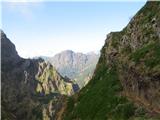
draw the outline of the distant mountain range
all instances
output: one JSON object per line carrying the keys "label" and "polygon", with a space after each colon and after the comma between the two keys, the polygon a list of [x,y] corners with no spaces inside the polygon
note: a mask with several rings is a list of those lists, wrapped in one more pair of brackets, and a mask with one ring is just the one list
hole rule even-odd
{"label": "distant mountain range", "polygon": [[[14,45],[1,30],[1,110],[2,120],[160,120],[160,2],[154,2],[148,1],[143,8],[139,11],[137,13],[123,30],[118,32],[112,32],[108,34],[104,45],[101,50],[100,57],[98,61],[99,55],[92,53],[86,54],[78,53],[68,50],[46,59],[46,62],[42,59],[22,59],[17,53]],[[78,85],[76,84],[67,77],[74,79],[78,82],[82,81],[81,86],[85,85],[85,78],[90,76],[90,73],[92,77],[88,84],[82,89],[78,91]],[[49,62],[53,64],[52,66]],[[93,74],[94,67],[95,69]]]}
{"label": "distant mountain range", "polygon": [[42,56],[42,58],[51,63],[61,75],[65,77],[65,76],[71,79],[76,81],[80,87],[81,88],[86,85],[91,78],[94,70],[98,61],[99,58],[99,54],[94,52],[90,52],[86,54],[80,53],[76,53],[71,50],[66,50],[59,53],[52,57],[48,57]]}

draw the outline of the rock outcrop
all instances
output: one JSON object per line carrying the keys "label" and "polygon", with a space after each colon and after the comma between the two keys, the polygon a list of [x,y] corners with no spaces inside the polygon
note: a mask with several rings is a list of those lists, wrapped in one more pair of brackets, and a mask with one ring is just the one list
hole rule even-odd
{"label": "rock outcrop", "polygon": [[[160,120],[160,43],[160,2],[152,2],[148,1],[144,7],[134,16],[126,27],[121,31],[108,33],[105,44],[101,50],[101,54],[92,78],[86,86],[78,93],[72,96],[70,96],[77,88],[77,86],[67,77],[63,78],[54,68],[52,65],[40,59],[26,59],[20,58],[15,50],[15,46],[8,40],[3,32],[1,32],[2,44],[2,99],[2,119],[11,120],[47,120],[51,119],[64,120]],[[65,95],[68,95],[71,97],[66,98]]]}
{"label": "rock outcrop", "polygon": [[1,74],[1,82],[2,90],[1,88],[2,98],[2,119],[9,120],[47,120],[54,119],[56,114],[62,106],[65,96],[69,96],[76,92],[78,89],[78,85],[73,83],[73,82],[68,79],[63,78],[55,69],[50,63],[46,62],[42,59],[24,59],[19,56],[16,51],[15,48],[14,44],[7,38],[3,31],[1,31],[1,51],[2,64],[1,67],[2,67]]}
{"label": "rock outcrop", "polygon": [[81,88],[85,86],[91,78],[93,74],[95,68],[99,58],[99,54],[97,54],[93,52],[85,54],[81,53],[76,53],[70,50],[66,50],[59,53],[54,56],[55,57],[46,58],[46,60],[50,62],[56,69],[61,75],[65,77],[66,76],[70,78],[71,79],[76,81],[80,87]]}
{"label": "rock outcrop", "polygon": [[101,55],[92,79],[86,87],[80,91],[80,93],[68,99],[68,105],[64,114],[64,119],[68,120],[77,119],[96,119],[101,120],[105,119],[110,120],[122,120],[131,119],[140,120],[142,119],[147,120],[150,118],[158,120],[160,115],[160,50],[160,2],[147,2],[145,6],[134,16],[126,27],[122,31],[118,32],[111,32],[109,35],[108,33],[106,41],[101,51]]}

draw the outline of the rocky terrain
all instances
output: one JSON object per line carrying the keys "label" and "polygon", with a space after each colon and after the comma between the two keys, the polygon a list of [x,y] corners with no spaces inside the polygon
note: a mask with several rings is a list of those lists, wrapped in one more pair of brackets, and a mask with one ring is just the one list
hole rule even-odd
{"label": "rocky terrain", "polygon": [[[145,5],[131,20],[123,30],[116,32],[112,32],[108,34],[104,45],[101,50],[101,54],[92,77],[88,84],[77,93],[73,95],[78,89],[78,86],[68,78],[60,75],[51,64],[41,59],[24,59],[18,56],[15,47],[2,31],[1,33],[2,51],[2,57],[1,61],[2,67],[1,74],[2,76],[1,81],[2,91],[1,89],[2,97],[2,120],[159,120],[160,118],[160,43],[160,2],[152,2],[148,1]],[[77,65],[70,59],[63,59],[61,60],[67,64],[65,65]],[[81,61],[86,60],[82,56]],[[57,62],[62,62],[59,58]]]}
{"label": "rocky terrain", "polygon": [[108,34],[106,39],[105,44],[101,50],[101,55],[92,79],[79,93],[73,96],[68,98],[64,114],[62,118],[66,120],[128,120],[160,120],[160,2],[147,2],[143,8],[134,16],[126,27],[122,31],[116,32],[112,32]]}
{"label": "rocky terrain", "polygon": [[45,60],[49,61],[57,70],[61,75],[65,77],[66,76],[71,79],[76,81],[80,87],[81,88],[85,86],[91,78],[97,63],[99,58],[99,54],[92,52],[86,54],[80,53],[76,53],[70,50],[66,50],[59,53],[57,54],[53,57],[45,58]]}
{"label": "rocky terrain", "polygon": [[64,100],[65,96],[69,96],[74,94],[79,89],[78,85],[74,83],[68,79],[63,78],[55,69],[51,64],[46,62],[42,59],[24,59],[19,56],[16,51],[15,48],[14,44],[7,38],[3,31],[1,31],[1,67],[1,91],[2,95],[1,99],[2,107],[1,105],[2,111],[2,120],[47,120],[54,119],[56,114],[59,110],[63,104],[62,100]]}

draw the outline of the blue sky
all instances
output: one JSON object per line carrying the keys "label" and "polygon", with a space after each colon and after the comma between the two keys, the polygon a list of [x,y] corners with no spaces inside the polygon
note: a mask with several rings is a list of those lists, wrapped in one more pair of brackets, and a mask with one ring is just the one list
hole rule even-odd
{"label": "blue sky", "polygon": [[129,2],[125,1],[121,2],[116,1],[112,2],[52,2],[46,2],[2,2],[2,23],[1,27],[6,34],[9,38],[16,46],[16,48],[20,56],[27,58],[28,57],[38,56],[42,55],[47,56],[52,56],[57,53],[66,49],[70,49],[76,52],[82,52],[84,53],[92,51],[96,51],[100,50],[104,43],[107,34],[112,31],[119,31],[127,25],[131,17],[135,15],[135,14],[145,3],[145,1]]}

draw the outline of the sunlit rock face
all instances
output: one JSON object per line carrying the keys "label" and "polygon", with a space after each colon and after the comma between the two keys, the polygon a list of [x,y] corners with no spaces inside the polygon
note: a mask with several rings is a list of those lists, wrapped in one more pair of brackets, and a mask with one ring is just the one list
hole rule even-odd
{"label": "sunlit rock face", "polygon": [[[1,33],[1,43],[2,52],[1,56],[2,60],[1,62],[2,64],[1,79],[2,91],[1,89],[2,97],[2,119],[17,120],[36,120],[40,119],[41,120],[46,118],[48,120],[52,118],[53,120],[54,118],[56,113],[62,106],[65,96],[69,96],[74,94],[78,90],[78,86],[74,83],[68,79],[63,78],[55,69],[50,63],[46,62],[42,59],[24,59],[22,58],[18,55],[14,45],[6,36],[2,30]],[[77,86],[77,89],[75,89],[75,86]]]}
{"label": "sunlit rock face", "polygon": [[95,68],[99,58],[99,54],[97,52],[97,54],[93,52],[87,53],[85,54],[81,53],[77,53],[73,51],[69,50],[65,50],[57,54],[53,57],[45,58],[45,60],[49,61],[56,69],[61,75],[65,77],[66,76],[75,81],[80,87],[81,88],[85,86],[91,78],[93,74]]}

